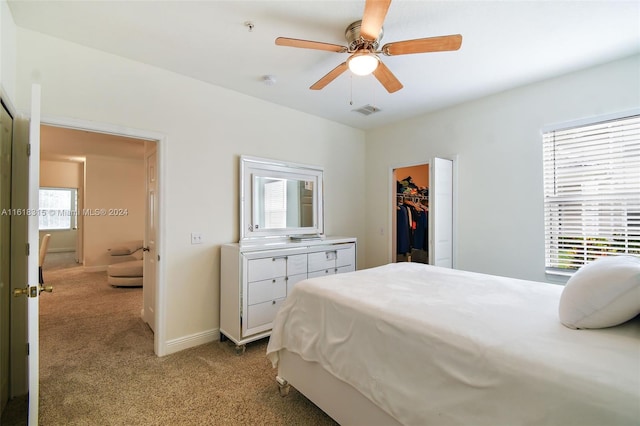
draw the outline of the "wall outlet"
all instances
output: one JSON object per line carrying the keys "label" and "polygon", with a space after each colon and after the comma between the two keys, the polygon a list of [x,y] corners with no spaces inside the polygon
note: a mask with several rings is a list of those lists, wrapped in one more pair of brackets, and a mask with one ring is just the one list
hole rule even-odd
{"label": "wall outlet", "polygon": [[202,244],[203,242],[203,238],[201,233],[191,233],[191,243],[192,245],[197,244]]}

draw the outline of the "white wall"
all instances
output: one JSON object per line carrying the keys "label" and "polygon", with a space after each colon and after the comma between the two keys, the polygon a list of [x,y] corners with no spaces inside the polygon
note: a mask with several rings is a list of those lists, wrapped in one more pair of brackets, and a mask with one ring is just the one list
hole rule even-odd
{"label": "white wall", "polygon": [[[461,269],[534,280],[545,281],[541,128],[546,125],[640,107],[640,57],[636,56],[505,92],[406,121],[367,132],[367,208],[367,267],[382,264],[390,259],[388,228],[391,213],[389,187],[390,168],[396,165],[428,161],[432,156],[458,155],[458,212],[457,267]],[[386,228],[385,235],[380,235],[380,227]]]}
{"label": "white wall", "polygon": [[127,242],[144,239],[145,214],[145,165],[143,159],[127,159],[87,155],[85,166],[85,191],[84,204],[81,209],[98,214],[83,214],[83,245],[84,249],[83,260],[85,268],[92,270],[105,270],[110,261],[109,249]]}
{"label": "white wall", "polygon": [[14,102],[16,94],[16,34],[17,28],[13,20],[13,18],[7,3],[5,0],[0,0],[0,86],[9,99],[5,99],[5,102]]}
{"label": "white wall", "polygon": [[42,160],[40,163],[40,187],[47,187],[70,188],[80,188],[81,186],[80,175],[81,163],[73,162],[60,161]]}
{"label": "white wall", "polygon": [[[327,234],[354,236],[364,241],[365,228],[363,219],[365,164],[365,143],[364,132],[162,70],[23,29],[18,29],[18,76],[17,103],[20,108],[27,109],[31,82],[36,81],[42,84],[42,109],[45,120],[49,116],[110,124],[162,134],[166,139],[160,147],[160,191],[164,238],[160,242],[164,254],[160,262],[166,285],[166,341],[186,340],[199,335],[217,330],[219,323],[219,245],[238,240],[238,162],[241,154],[319,165],[325,167],[325,230]],[[204,238],[203,245],[190,245],[190,232],[201,232]],[[358,247],[358,261],[364,265],[366,246]]]}

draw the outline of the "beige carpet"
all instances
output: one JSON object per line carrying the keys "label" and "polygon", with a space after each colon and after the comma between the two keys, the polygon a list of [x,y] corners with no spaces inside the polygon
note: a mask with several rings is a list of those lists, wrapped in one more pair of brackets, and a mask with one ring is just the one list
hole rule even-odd
{"label": "beige carpet", "polygon": [[249,345],[244,355],[238,356],[230,342],[215,342],[160,358],[153,354],[153,333],[141,319],[142,293],[141,288],[113,288],[107,284],[106,273],[86,273],[79,267],[67,269],[45,269],[45,282],[55,287],[52,294],[43,294],[40,300],[41,369],[40,374],[40,425],[314,425],[336,425],[331,419],[294,389],[284,399],[280,396],[274,379],[275,371],[265,357],[266,339]]}

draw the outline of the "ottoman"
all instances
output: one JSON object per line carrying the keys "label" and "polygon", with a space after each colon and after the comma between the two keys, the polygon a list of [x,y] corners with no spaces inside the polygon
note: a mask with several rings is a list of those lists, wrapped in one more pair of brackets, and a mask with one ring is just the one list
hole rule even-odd
{"label": "ottoman", "polygon": [[108,283],[115,287],[138,287],[143,285],[143,260],[134,260],[112,264],[107,267]]}

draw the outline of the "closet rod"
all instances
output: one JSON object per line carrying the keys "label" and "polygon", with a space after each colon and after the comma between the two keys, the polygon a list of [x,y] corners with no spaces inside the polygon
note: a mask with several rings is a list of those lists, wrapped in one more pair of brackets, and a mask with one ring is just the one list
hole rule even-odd
{"label": "closet rod", "polygon": [[419,200],[427,200],[427,202],[429,198],[428,196],[418,195],[411,195],[397,194],[397,198],[407,199],[411,199],[412,201]]}

